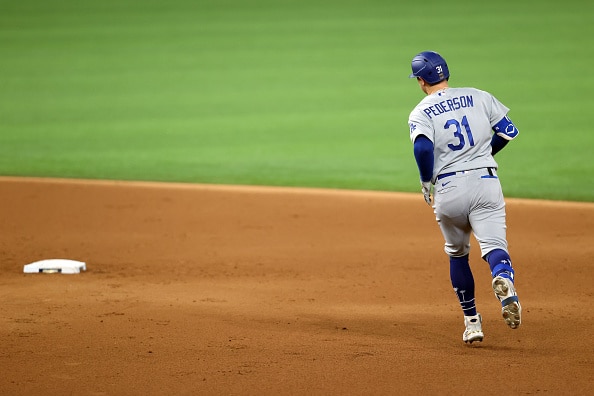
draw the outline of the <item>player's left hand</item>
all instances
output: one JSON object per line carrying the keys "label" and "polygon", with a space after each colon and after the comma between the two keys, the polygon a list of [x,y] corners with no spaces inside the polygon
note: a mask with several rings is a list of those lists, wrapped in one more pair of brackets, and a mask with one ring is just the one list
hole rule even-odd
{"label": "player's left hand", "polygon": [[421,181],[422,190],[426,203],[431,206],[432,200],[431,193],[431,189],[432,185],[430,181],[425,182]]}

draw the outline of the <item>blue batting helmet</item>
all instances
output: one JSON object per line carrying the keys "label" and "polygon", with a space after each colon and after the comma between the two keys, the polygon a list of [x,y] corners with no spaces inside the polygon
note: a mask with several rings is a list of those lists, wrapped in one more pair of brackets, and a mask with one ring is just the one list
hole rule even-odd
{"label": "blue batting helmet", "polygon": [[432,51],[424,51],[415,56],[412,60],[411,65],[413,73],[409,76],[410,78],[419,77],[421,78],[430,84],[435,84],[448,78],[449,78],[449,70],[445,59],[437,53]]}

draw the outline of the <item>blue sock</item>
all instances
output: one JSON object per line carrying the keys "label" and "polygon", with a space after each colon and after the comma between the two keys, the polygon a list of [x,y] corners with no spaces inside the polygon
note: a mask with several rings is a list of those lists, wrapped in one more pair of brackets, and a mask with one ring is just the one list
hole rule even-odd
{"label": "blue sock", "polygon": [[475,287],[473,275],[470,268],[468,255],[460,257],[450,257],[450,274],[451,282],[465,316],[473,316],[477,314],[475,302]]}
{"label": "blue sock", "polygon": [[512,263],[509,254],[505,251],[501,249],[495,249],[487,254],[485,259],[489,264],[493,278],[499,276],[510,279],[514,282],[514,271],[512,267]]}

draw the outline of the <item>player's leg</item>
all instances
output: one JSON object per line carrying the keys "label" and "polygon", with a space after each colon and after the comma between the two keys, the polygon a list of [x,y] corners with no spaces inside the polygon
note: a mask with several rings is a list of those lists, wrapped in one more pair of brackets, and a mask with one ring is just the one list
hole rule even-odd
{"label": "player's leg", "polygon": [[507,325],[513,329],[517,328],[521,323],[521,307],[514,284],[514,272],[509,254],[505,251],[501,249],[495,249],[484,256],[483,259],[488,262],[492,273],[492,287],[496,296],[502,305],[502,315]]}
{"label": "player's leg", "polygon": [[513,283],[515,273],[512,264],[511,259],[507,251],[500,248],[496,248],[483,256],[483,259],[488,262],[493,278],[500,276],[506,278],[511,279]]}
{"label": "player's leg", "polygon": [[475,288],[473,275],[469,264],[470,238],[471,230],[468,224],[457,224],[448,218],[441,217],[439,221],[440,228],[445,240],[444,250],[449,257],[451,283],[459,301],[462,309],[465,316],[472,316],[476,315],[476,310],[474,292]]}
{"label": "player's leg", "polygon": [[473,316],[477,315],[475,300],[475,285],[473,275],[469,263],[469,258],[468,254],[461,257],[450,257],[450,276],[452,285],[460,303],[463,312],[465,316]]}
{"label": "player's leg", "polygon": [[453,210],[449,206],[448,209],[442,209],[446,204],[441,198],[436,201],[435,212],[437,221],[445,241],[444,248],[445,253],[449,256],[450,272],[450,277],[452,285],[465,315],[470,316],[476,315],[476,310],[474,296],[474,278],[469,263],[470,237],[472,230],[466,216],[455,214],[462,211]]}
{"label": "player's leg", "polygon": [[454,189],[450,189],[447,194],[439,193],[436,199],[435,210],[436,218],[445,240],[444,250],[449,257],[451,283],[463,311],[465,326],[465,330],[463,334],[463,341],[469,343],[483,340],[482,320],[476,309],[475,298],[475,287],[474,278],[469,263],[470,238],[471,228],[466,215],[467,209],[465,208],[467,200],[459,194],[464,195],[461,188],[465,182],[459,181]]}
{"label": "player's leg", "polygon": [[[462,339],[465,343],[479,342],[483,340],[484,336],[482,329],[482,319],[476,308],[475,293],[475,284],[469,261],[469,254],[470,247],[469,240],[471,231],[468,226],[459,227],[451,223],[447,223],[442,220],[439,225],[446,241],[445,246],[445,251],[449,254],[451,284],[460,304],[464,317],[465,328]],[[464,254],[460,256],[452,256],[452,254]]]}
{"label": "player's leg", "polygon": [[506,218],[505,205],[499,180],[495,178],[478,178],[474,180],[478,185],[477,191],[481,192],[469,215],[469,219],[476,238],[479,243],[483,259],[489,263],[492,275],[492,286],[495,294],[502,306],[502,315],[508,326],[514,329],[521,324],[521,306],[518,299],[514,283],[515,279],[515,274],[507,248],[506,231]]}
{"label": "player's leg", "polygon": [[466,255],[459,257],[450,257],[450,276],[452,285],[461,306],[464,315],[465,329],[463,333],[463,341],[467,343],[478,342],[482,341],[484,337],[482,329],[482,319],[479,313],[477,313],[475,299],[475,285],[473,275],[469,263],[469,257],[467,253]]}

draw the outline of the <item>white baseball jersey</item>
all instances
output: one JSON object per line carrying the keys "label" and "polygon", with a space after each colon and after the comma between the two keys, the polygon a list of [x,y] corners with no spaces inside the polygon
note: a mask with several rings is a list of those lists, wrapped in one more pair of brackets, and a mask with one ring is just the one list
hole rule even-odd
{"label": "white baseball jersey", "polygon": [[506,116],[509,110],[493,96],[487,92],[473,88],[446,88],[425,97],[414,109],[409,115],[410,137],[413,142],[420,135],[424,135],[432,141],[434,146],[434,166],[432,180],[434,184],[437,176],[444,173],[489,167],[497,168],[497,164],[491,153],[492,127]]}

